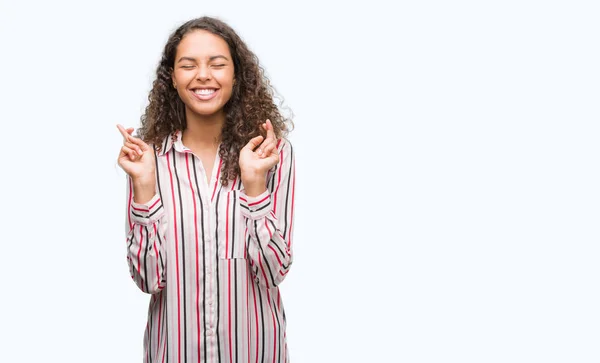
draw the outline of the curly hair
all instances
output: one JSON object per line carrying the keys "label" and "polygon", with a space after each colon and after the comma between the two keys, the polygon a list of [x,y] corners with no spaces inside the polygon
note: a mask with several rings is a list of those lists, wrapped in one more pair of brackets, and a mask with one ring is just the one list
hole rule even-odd
{"label": "curly hair", "polygon": [[259,135],[267,136],[260,125],[267,119],[271,120],[276,138],[286,137],[293,127],[292,116],[284,117],[275,103],[275,98],[279,99],[280,106],[284,101],[276,93],[254,53],[249,50],[247,46],[231,27],[216,18],[203,17],[187,21],[171,34],[164,48],[156,73],[156,77],[148,97],[149,103],[141,117],[141,126],[137,133],[145,142],[153,144],[157,150],[161,148],[163,140],[175,130],[186,130],[185,105],[178,95],[177,90],[172,87],[172,75],[177,47],[182,39],[187,33],[197,30],[205,30],[221,37],[228,45],[234,64],[234,84],[231,97],[224,106],[225,120],[221,133],[221,145],[218,153],[223,162],[221,170],[221,181],[224,185],[240,175],[239,160],[240,151],[250,139]]}

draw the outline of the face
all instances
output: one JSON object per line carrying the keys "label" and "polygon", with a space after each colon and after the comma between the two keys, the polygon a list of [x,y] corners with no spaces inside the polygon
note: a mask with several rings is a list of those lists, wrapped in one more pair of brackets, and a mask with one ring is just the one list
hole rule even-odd
{"label": "face", "polygon": [[180,97],[186,106],[186,116],[207,117],[222,114],[224,106],[231,97],[234,79],[234,64],[227,43],[221,37],[204,30],[194,30],[183,37],[177,48],[172,78]]}

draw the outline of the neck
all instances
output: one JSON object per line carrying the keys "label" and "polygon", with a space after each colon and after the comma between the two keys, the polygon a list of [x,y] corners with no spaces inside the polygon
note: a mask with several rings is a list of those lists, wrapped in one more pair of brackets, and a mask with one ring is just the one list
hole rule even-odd
{"label": "neck", "polygon": [[208,116],[191,115],[190,112],[186,112],[186,128],[183,132],[182,141],[187,148],[194,149],[200,149],[213,148],[217,147],[221,140],[221,135],[222,129],[225,119],[224,113],[222,111],[216,114]]}

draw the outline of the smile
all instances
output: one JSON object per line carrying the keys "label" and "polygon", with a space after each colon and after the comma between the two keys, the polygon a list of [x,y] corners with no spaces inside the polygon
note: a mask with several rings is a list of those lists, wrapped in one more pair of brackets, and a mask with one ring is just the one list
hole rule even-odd
{"label": "smile", "polygon": [[191,91],[195,98],[196,98],[203,101],[209,100],[215,97],[219,90],[218,89],[210,88],[195,88],[197,89],[192,89]]}

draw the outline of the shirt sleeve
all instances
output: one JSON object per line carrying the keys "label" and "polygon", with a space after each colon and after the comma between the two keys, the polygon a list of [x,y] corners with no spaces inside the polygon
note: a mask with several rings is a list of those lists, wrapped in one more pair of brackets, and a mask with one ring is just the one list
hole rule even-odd
{"label": "shirt sleeve", "polygon": [[242,218],[245,225],[247,242],[247,255],[255,281],[268,287],[276,286],[283,281],[287,274],[293,261],[292,246],[293,221],[294,213],[295,169],[294,151],[291,144],[288,140],[282,139],[278,148],[280,161],[268,177],[267,190],[259,196],[249,197],[241,190],[239,200]]}
{"label": "shirt sleeve", "polygon": [[132,279],[142,291],[151,294],[159,292],[164,288],[166,279],[165,272],[165,264],[166,260],[164,246],[166,227],[165,213],[161,198],[157,193],[148,203],[141,204],[133,202],[133,187],[131,178],[127,175],[127,216],[126,225],[127,247],[127,259]]}

